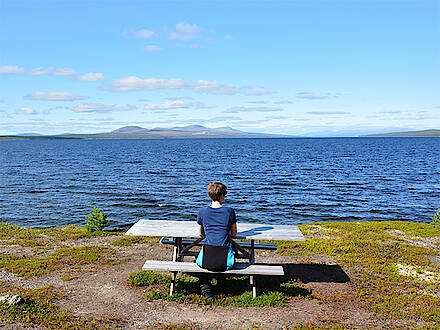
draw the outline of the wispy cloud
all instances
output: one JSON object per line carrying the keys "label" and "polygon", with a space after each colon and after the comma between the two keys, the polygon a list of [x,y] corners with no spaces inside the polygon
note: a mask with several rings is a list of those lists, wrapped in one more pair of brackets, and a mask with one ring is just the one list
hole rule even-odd
{"label": "wispy cloud", "polygon": [[80,112],[78,113],[87,112],[93,112],[102,113],[118,111],[124,111],[133,110],[137,108],[133,105],[129,105],[121,106],[113,104],[114,105],[108,105],[100,103],[95,103],[92,102],[88,103],[84,103],[69,107],[67,108],[75,112]]}
{"label": "wispy cloud", "polygon": [[39,67],[31,70],[30,73],[32,75],[42,75],[47,74],[53,71],[55,69],[52,67]]}
{"label": "wispy cloud", "polygon": [[328,98],[328,96],[316,94],[305,92],[300,92],[302,93],[297,93],[296,96],[298,98],[313,100],[317,100],[326,99]]}
{"label": "wispy cloud", "polygon": [[232,107],[223,112],[228,113],[232,113],[251,112],[269,112],[282,111],[283,109],[279,107],[267,106],[265,107]]}
{"label": "wispy cloud", "polygon": [[266,116],[265,119],[268,120],[281,120],[290,119],[290,117],[286,116]]}
{"label": "wispy cloud", "polygon": [[148,39],[154,36],[154,31],[147,29],[143,29],[133,32],[133,36],[136,38],[143,39]]}
{"label": "wispy cloud", "polygon": [[200,80],[195,83],[188,84],[191,90],[198,92],[203,92],[211,94],[218,94],[229,95],[241,93],[245,87],[237,86],[229,84],[222,84],[215,81],[210,81]]}
{"label": "wispy cloud", "polygon": [[101,73],[88,73],[84,74],[79,77],[78,78],[79,81],[92,81],[90,82],[96,81],[100,81],[105,79],[104,75]]}
{"label": "wispy cloud", "polygon": [[275,104],[292,104],[293,102],[286,100],[282,101],[279,101],[273,103]]}
{"label": "wispy cloud", "polygon": [[85,99],[85,97],[79,95],[63,92],[35,92],[33,93],[28,94],[23,98],[35,100],[58,101],[69,101]]}
{"label": "wispy cloud", "polygon": [[23,74],[25,73],[25,69],[23,67],[15,66],[0,66],[0,74]]}
{"label": "wispy cloud", "polygon": [[166,110],[184,108],[190,108],[191,106],[187,103],[185,101],[181,101],[177,100],[175,101],[166,101],[165,103],[161,104],[153,104],[147,105],[143,108],[146,110]]}
{"label": "wispy cloud", "polygon": [[53,71],[52,74],[56,76],[68,76],[77,74],[77,73],[74,69],[68,68],[58,68]]}
{"label": "wispy cloud", "polygon": [[31,114],[37,114],[37,113],[34,109],[27,107],[21,107],[19,110],[26,114],[30,115]]}
{"label": "wispy cloud", "polygon": [[211,81],[201,80],[194,82],[188,82],[180,78],[161,79],[155,78],[148,78],[144,79],[134,76],[130,76],[115,80],[108,90],[118,92],[168,89],[181,89],[186,88],[196,92],[212,94],[230,95],[237,94],[246,94],[252,88],[248,86],[238,86],[230,84],[222,84],[216,81]]}
{"label": "wispy cloud", "polygon": [[198,108],[196,109],[205,108],[212,108],[209,106],[207,106],[199,102],[188,102],[181,100],[171,100],[165,102],[161,104],[153,104],[147,105],[143,108],[146,110],[167,110],[183,108]]}
{"label": "wispy cloud", "polygon": [[215,117],[205,120],[200,120],[201,122],[208,123],[221,122],[228,121],[232,121],[241,120],[243,119],[237,116],[217,116],[219,117]]}
{"label": "wispy cloud", "polygon": [[268,104],[268,102],[266,101],[250,101],[247,103],[256,104]]}
{"label": "wispy cloud", "polygon": [[346,114],[350,114],[350,112],[338,111],[312,111],[310,112],[306,112],[307,114],[318,115],[337,115]]}
{"label": "wispy cloud", "polygon": [[197,38],[201,30],[199,26],[195,24],[189,24],[182,22],[178,23],[177,23],[175,27],[175,31],[169,33],[169,38],[172,40],[184,40],[182,41],[191,40]]}
{"label": "wispy cloud", "polygon": [[380,110],[379,113],[390,114],[394,114],[401,113],[401,111],[395,110],[388,110],[384,109],[386,110]]}
{"label": "wispy cloud", "polygon": [[142,79],[135,76],[130,76],[115,80],[110,90],[119,92],[128,91],[152,90],[165,89],[177,89],[186,87],[186,84],[184,80],[179,78],[164,79],[150,78]]}
{"label": "wispy cloud", "polygon": [[145,51],[152,52],[156,52],[162,50],[162,47],[161,47],[157,45],[148,45],[141,48]]}
{"label": "wispy cloud", "polygon": [[194,98],[187,96],[181,96],[179,97],[168,97],[165,99],[170,100],[191,100]]}
{"label": "wispy cloud", "polygon": [[262,89],[255,89],[257,90],[252,90],[244,92],[245,95],[262,95],[273,94],[273,92]]}

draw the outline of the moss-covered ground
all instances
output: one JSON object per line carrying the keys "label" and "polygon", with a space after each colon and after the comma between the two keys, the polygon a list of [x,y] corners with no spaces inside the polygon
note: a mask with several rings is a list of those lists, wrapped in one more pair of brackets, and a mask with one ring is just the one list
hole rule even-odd
{"label": "moss-covered ground", "polygon": [[[145,304],[160,300],[164,300],[194,308],[209,306],[232,309],[239,307],[265,308],[269,307],[288,310],[300,301],[315,302],[324,306],[339,306],[343,309],[362,310],[389,327],[414,328],[436,328],[440,323],[440,228],[429,224],[406,222],[331,222],[299,225],[307,239],[303,242],[278,241],[274,242],[278,247],[277,252],[268,252],[267,258],[283,264],[282,260],[290,260],[286,267],[291,269],[284,278],[258,278],[259,296],[252,300],[250,286],[246,277],[212,279],[212,286],[219,299],[209,300],[200,295],[197,279],[186,274],[179,274],[175,294],[171,297],[167,294],[170,280],[169,275],[135,270],[122,284],[128,295],[142,287]],[[24,279],[55,277],[64,283],[74,283],[87,272],[94,272],[103,267],[116,267],[129,259],[117,252],[121,249],[135,249],[140,245],[145,248],[157,247],[166,251],[167,247],[163,246],[158,247],[157,238],[125,237],[122,231],[105,231],[89,233],[79,226],[70,226],[42,229],[21,227],[0,222],[0,272]],[[17,306],[10,306],[0,302],[0,324],[18,324],[48,328],[111,328],[124,326],[124,320],[109,316],[85,317],[72,313],[58,302],[66,298],[66,293],[58,287],[43,285],[34,289],[0,280],[0,294],[20,294],[25,302]],[[285,320],[280,320],[279,327],[287,323],[289,328],[305,329],[335,328],[339,329],[367,327],[352,320],[329,316],[298,323],[289,323]],[[149,324],[165,329],[186,329],[195,326],[182,323],[167,323],[160,320]],[[340,282],[343,278],[344,290],[337,286],[330,290],[324,289],[334,283]],[[313,284],[311,280],[305,280],[307,276],[325,284],[321,286]],[[255,328],[262,327],[256,323]],[[302,273],[297,272],[301,267]]]}

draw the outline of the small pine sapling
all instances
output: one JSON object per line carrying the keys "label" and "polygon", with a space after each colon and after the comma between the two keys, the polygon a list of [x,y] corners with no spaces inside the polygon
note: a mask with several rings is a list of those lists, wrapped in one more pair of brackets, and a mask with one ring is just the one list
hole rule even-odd
{"label": "small pine sapling", "polygon": [[99,207],[97,206],[98,207],[93,207],[93,209],[87,217],[86,215],[86,222],[85,229],[89,232],[100,231],[104,229],[104,227],[106,227],[108,223],[107,216],[104,212],[101,212]]}
{"label": "small pine sapling", "polygon": [[432,220],[431,224],[437,227],[440,227],[440,210],[439,208],[433,217],[431,217],[431,221]]}

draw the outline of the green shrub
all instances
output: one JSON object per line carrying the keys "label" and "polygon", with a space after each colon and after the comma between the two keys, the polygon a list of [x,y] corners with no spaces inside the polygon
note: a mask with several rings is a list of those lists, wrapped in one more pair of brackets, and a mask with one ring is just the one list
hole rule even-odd
{"label": "green shrub", "polygon": [[98,207],[93,207],[93,209],[87,217],[86,215],[86,223],[85,227],[88,232],[100,231],[104,229],[104,227],[108,225],[107,215],[103,212],[101,212],[99,207],[97,206]]}
{"label": "green shrub", "polygon": [[440,210],[439,208],[433,217],[431,217],[432,221],[431,224],[437,227],[440,227]]}

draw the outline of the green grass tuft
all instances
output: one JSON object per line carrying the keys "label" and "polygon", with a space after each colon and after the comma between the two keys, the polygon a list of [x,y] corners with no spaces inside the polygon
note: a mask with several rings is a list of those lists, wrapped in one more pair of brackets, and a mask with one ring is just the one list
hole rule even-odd
{"label": "green grass tuft", "polygon": [[159,300],[174,301],[180,303],[189,303],[201,305],[209,305],[242,307],[275,306],[285,306],[290,297],[312,297],[311,290],[301,287],[296,282],[283,279],[276,279],[268,277],[258,277],[259,294],[256,298],[252,298],[248,277],[233,277],[223,278],[218,280],[214,278],[211,282],[213,285],[213,290],[219,294],[219,298],[214,300],[210,300],[199,294],[199,290],[198,279],[188,276],[179,276],[176,280],[176,288],[173,296],[169,296],[168,291],[170,280],[170,276],[150,271],[140,271],[131,274],[128,281],[130,285],[139,286],[147,286],[149,291],[146,295],[146,300]]}

